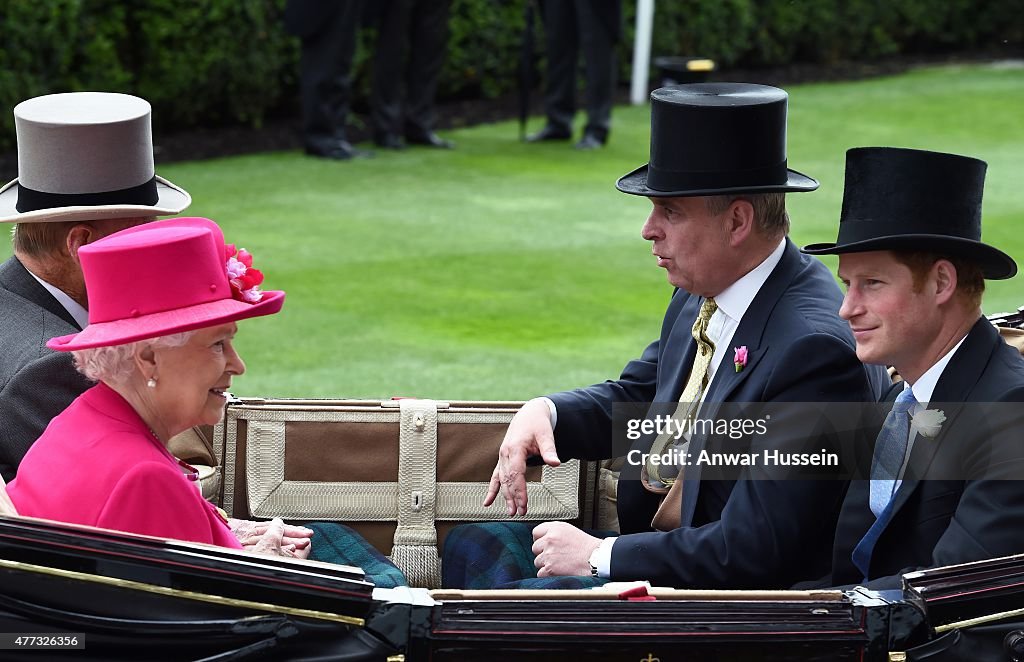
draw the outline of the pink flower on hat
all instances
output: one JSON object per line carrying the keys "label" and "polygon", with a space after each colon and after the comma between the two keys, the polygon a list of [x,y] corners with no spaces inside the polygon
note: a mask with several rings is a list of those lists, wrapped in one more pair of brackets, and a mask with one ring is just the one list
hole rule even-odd
{"label": "pink flower on hat", "polygon": [[264,276],[259,270],[252,267],[253,257],[245,248],[236,250],[235,245],[229,244],[225,246],[226,262],[226,270],[232,292],[233,298],[250,303],[257,303],[262,300],[263,295],[258,286],[263,282]]}
{"label": "pink flower on hat", "polygon": [[734,359],[735,371],[739,374],[747,364],[748,358],[748,350],[746,345],[734,348]]}
{"label": "pink flower on hat", "polygon": [[247,269],[246,266],[234,257],[229,257],[226,265],[227,273],[229,280],[239,278],[245,274]]}
{"label": "pink flower on hat", "polygon": [[241,292],[244,301],[248,303],[257,303],[262,300],[263,292],[257,287],[252,287]]}

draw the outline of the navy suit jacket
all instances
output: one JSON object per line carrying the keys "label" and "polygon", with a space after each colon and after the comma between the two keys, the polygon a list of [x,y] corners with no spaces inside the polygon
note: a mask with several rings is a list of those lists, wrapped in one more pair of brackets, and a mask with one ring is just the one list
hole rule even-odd
{"label": "navy suit jacket", "polygon": [[[949,565],[1024,552],[1024,407],[1006,403],[1024,402],[1024,361],[1018,351],[1005,343],[989,321],[981,317],[947,365],[935,387],[929,409],[943,409],[947,419],[935,438],[916,436],[904,480],[895,496],[893,515],[877,542],[871,559],[867,584],[874,588],[900,588],[900,575],[920,568]],[[851,560],[852,551],[876,519],[869,507],[869,480],[853,480],[841,511],[836,537],[831,585],[862,584],[866,580]],[[889,408],[903,385],[898,383],[888,395]]]}
{"label": "navy suit jacket", "polygon": [[[618,513],[622,535],[614,544],[611,560],[612,580],[648,579],[657,584],[684,587],[729,588],[787,587],[801,578],[819,577],[828,570],[835,525],[847,484],[844,480],[700,480],[699,468],[687,467],[682,500],[681,527],[670,532],[653,532],[649,524],[660,500],[639,484],[639,467],[626,464],[618,484]],[[885,379],[880,368],[867,370],[857,359],[850,327],[837,316],[843,297],[832,275],[818,259],[801,254],[788,238],[783,256],[750,305],[731,340],[732,346],[748,346],[748,363],[740,373],[732,370],[727,356],[709,387],[701,414],[720,403],[793,402],[875,402]],[[666,312],[660,339],[649,345],[640,358],[629,363],[618,380],[550,396],[557,406],[556,445],[561,456],[591,459],[611,458],[612,404],[618,402],[676,402],[682,392],[696,349],[691,329],[703,299],[677,289]],[[781,450],[815,451],[832,443],[819,438],[781,439],[769,435],[754,443],[754,450],[777,447]],[[653,441],[650,437],[635,441],[633,448],[646,452]],[[689,448],[696,458],[704,440],[695,437]]]}
{"label": "navy suit jacket", "polygon": [[70,353],[52,351],[44,345],[50,338],[80,331],[74,319],[52,295],[36,281],[15,256],[0,265],[0,340],[4,349],[0,354],[0,472],[7,483],[12,480],[23,456],[53,418],[92,385],[74,367]]}

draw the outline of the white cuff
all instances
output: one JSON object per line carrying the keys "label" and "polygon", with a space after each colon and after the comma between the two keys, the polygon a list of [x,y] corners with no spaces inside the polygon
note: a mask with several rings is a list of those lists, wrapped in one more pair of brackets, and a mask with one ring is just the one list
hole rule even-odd
{"label": "white cuff", "polygon": [[555,404],[550,398],[546,397],[540,397],[539,400],[543,400],[547,405],[549,409],[549,413],[551,426],[552,430],[554,430],[557,423],[557,412]]}
{"label": "white cuff", "polygon": [[590,558],[590,563],[597,568],[598,577],[605,578],[610,578],[610,565],[612,549],[617,537],[610,537],[602,540],[600,545],[595,549]]}

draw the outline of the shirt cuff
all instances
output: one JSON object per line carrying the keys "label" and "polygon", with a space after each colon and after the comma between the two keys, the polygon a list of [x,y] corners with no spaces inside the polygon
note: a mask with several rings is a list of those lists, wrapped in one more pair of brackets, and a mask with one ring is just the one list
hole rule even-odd
{"label": "shirt cuff", "polygon": [[618,537],[609,537],[602,540],[600,545],[595,550],[590,557],[590,561],[597,570],[598,577],[603,578],[610,578],[610,565],[612,548]]}
{"label": "shirt cuff", "polygon": [[555,403],[551,399],[547,397],[540,397],[539,400],[543,400],[547,405],[549,409],[549,413],[551,426],[552,430],[554,430],[557,423],[557,411]]}

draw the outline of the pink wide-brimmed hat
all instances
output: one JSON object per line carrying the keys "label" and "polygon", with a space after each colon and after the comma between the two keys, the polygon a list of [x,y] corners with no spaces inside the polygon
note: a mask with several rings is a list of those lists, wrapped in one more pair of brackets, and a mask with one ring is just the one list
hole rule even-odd
{"label": "pink wide-brimmed hat", "polygon": [[252,255],[225,243],[220,229],[213,221],[203,218],[176,218],[137,226],[118,232],[81,248],[79,254],[88,294],[89,308],[89,325],[79,333],[51,339],[46,345],[53,350],[66,351],[116,345],[277,313],[283,307],[284,291],[260,291],[261,273],[252,267]]}

